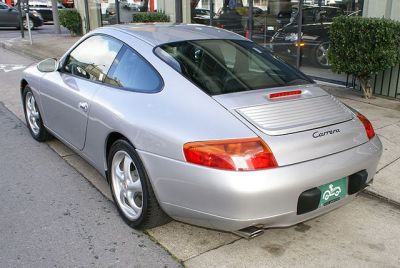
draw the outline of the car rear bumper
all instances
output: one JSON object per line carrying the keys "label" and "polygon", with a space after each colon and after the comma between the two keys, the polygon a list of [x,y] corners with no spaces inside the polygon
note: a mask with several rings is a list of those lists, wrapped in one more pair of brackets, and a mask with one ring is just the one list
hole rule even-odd
{"label": "car rear bumper", "polygon": [[264,225],[264,227],[278,227],[289,226],[323,214],[341,206],[353,200],[355,195],[348,195],[344,198],[327,206],[299,215],[297,213],[299,197],[303,192],[364,170],[368,172],[367,183],[371,181],[375,173],[382,151],[380,139],[376,137],[362,145],[342,152],[305,162],[268,170],[245,172],[234,172],[207,168],[178,161],[141,151],[138,151],[147,170],[156,195],[161,206],[168,215],[175,219],[201,226],[228,231],[233,231],[255,225]]}

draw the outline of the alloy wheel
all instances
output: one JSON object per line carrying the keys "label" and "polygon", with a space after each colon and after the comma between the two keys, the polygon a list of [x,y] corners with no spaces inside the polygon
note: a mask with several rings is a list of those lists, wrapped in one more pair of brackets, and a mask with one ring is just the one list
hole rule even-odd
{"label": "alloy wheel", "polygon": [[38,135],[40,131],[40,118],[35,99],[32,93],[31,92],[27,92],[25,100],[25,105],[28,122],[30,128],[34,135]]}
{"label": "alloy wheel", "polygon": [[141,216],[143,205],[143,192],[142,185],[139,173],[137,168],[135,164],[132,159],[127,152],[123,151],[117,151],[112,159],[111,174],[111,178],[112,188],[114,192],[114,196],[119,206],[126,217],[131,220],[136,220]]}
{"label": "alloy wheel", "polygon": [[[23,21],[23,26],[25,30],[28,30],[28,23],[26,19],[24,20]],[[34,24],[32,19],[29,19],[29,24],[31,31],[34,27]]]}
{"label": "alloy wheel", "polygon": [[330,43],[326,42],[319,45],[316,50],[316,57],[317,63],[321,66],[325,67],[329,67],[330,65],[328,58],[329,44]]}

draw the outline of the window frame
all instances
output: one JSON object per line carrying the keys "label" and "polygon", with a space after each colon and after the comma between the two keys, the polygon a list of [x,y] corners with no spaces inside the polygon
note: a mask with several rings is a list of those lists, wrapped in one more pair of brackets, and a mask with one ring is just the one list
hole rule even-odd
{"label": "window frame", "polygon": [[[209,39],[189,39],[182,41],[178,41],[163,43],[158,45],[153,48],[153,53],[161,60],[177,73],[187,80],[187,81],[200,90],[205,94],[211,97],[215,96],[219,96],[233,94],[240,94],[246,91],[237,92],[233,92],[221,94],[215,94],[213,95],[209,94],[194,82],[185,76],[178,70],[172,66],[170,64],[166,59],[159,55],[157,49],[162,50],[161,46],[183,42],[198,41],[208,40],[243,41],[249,42],[259,46],[258,44],[250,40],[244,40],[231,38],[219,39],[207,38]],[[301,86],[308,85],[315,85],[316,83],[312,78],[302,72],[298,69],[287,63],[282,59],[279,56],[271,54],[268,50],[260,46],[263,52],[267,53],[276,60],[281,63],[285,65],[289,70],[299,73],[303,76],[310,82]],[[272,89],[270,88],[263,88],[261,89],[257,89],[253,90],[254,92],[259,91]],[[276,88],[281,88],[286,86],[273,87]]]}
{"label": "window frame", "polygon": [[124,44],[125,43],[116,38],[106,34],[93,34],[88,36],[75,45],[62,59],[61,61],[61,65],[59,69],[59,72],[73,77],[98,84],[103,84],[104,79],[103,77],[103,81],[93,80],[85,78],[84,77],[73,74],[72,73],[65,70],[65,68],[72,52],[76,49],[84,42],[90,38],[97,36],[105,36],[105,37],[113,39],[121,43],[122,45],[120,49],[117,53],[111,64],[109,69],[105,75],[106,76],[114,63],[116,58],[118,55]]}
{"label": "window frame", "polygon": [[[79,41],[76,45],[71,48],[69,52],[62,57],[60,61],[60,67],[58,71],[63,74],[67,75],[90,82],[97,84],[102,85],[116,89],[121,90],[133,92],[142,93],[152,94],[161,92],[164,88],[164,81],[162,77],[156,68],[146,59],[142,55],[129,45],[125,42],[119,39],[108,34],[102,33],[94,33],[96,34],[91,34],[87,36],[83,39]],[[103,81],[91,80],[65,71],[65,66],[69,59],[71,53],[80,45],[88,39],[95,36],[104,36],[116,40],[122,44],[120,49],[114,59],[105,77],[109,75],[109,71],[113,69],[117,59],[124,47],[130,49],[142,59],[146,63],[150,66],[156,74],[160,80],[160,85],[158,90],[150,91],[143,91],[132,89],[117,86],[104,83],[104,77]]]}

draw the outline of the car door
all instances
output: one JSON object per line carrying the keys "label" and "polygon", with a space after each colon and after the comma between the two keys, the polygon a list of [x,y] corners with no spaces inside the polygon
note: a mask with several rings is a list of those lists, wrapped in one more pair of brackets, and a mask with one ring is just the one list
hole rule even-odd
{"label": "car door", "polygon": [[10,27],[15,26],[16,28],[19,24],[18,16],[18,12],[14,9],[4,4],[0,3],[0,26],[5,26]]}
{"label": "car door", "polygon": [[4,6],[1,2],[0,5],[0,26],[6,26],[5,21],[6,23],[6,14],[7,10],[5,8],[5,4]]}
{"label": "car door", "polygon": [[103,86],[103,81],[115,58],[122,46],[122,43],[116,39],[103,35],[95,35],[86,39],[82,42],[68,55],[59,71],[46,74],[42,77],[41,90],[41,100],[44,118],[44,121],[47,127],[61,138],[78,149],[82,150],[84,146],[88,116],[92,99],[97,90]]}

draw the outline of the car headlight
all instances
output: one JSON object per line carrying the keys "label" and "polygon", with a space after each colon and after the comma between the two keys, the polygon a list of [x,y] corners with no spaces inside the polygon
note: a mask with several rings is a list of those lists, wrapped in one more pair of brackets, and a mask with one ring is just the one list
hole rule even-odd
{"label": "car headlight", "polygon": [[[285,36],[285,41],[287,41],[296,42],[298,39],[298,34],[296,33],[291,33]],[[303,35],[302,33],[301,35]]]}
{"label": "car headlight", "polygon": [[33,16],[41,18],[41,17],[40,13],[35,10],[31,11],[31,13]]}

